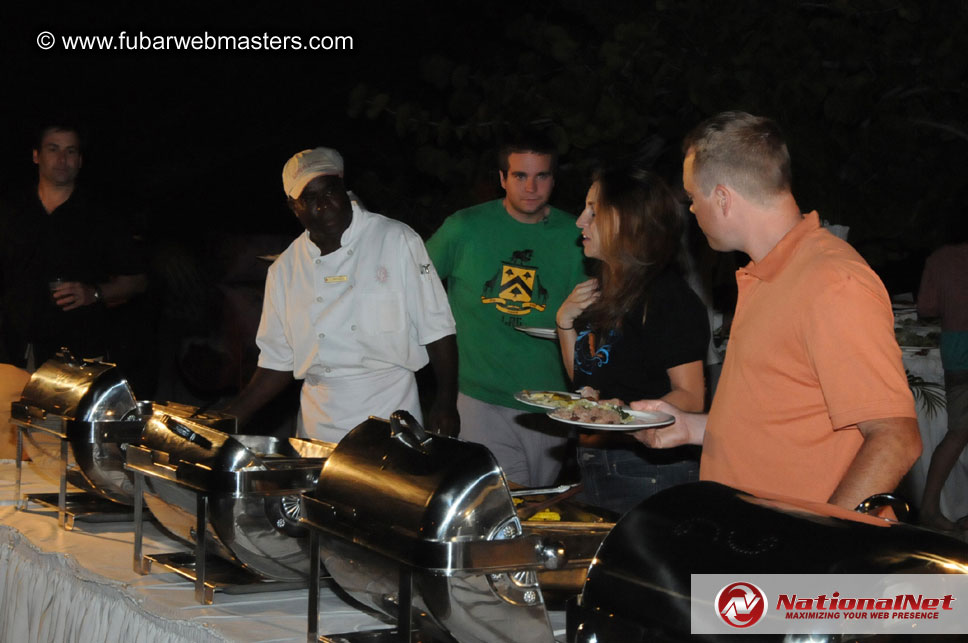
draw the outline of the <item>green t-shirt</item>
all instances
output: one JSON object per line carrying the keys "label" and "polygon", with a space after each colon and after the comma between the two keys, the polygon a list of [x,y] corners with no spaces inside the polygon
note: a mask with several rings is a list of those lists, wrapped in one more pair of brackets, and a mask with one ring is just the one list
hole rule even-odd
{"label": "green t-shirt", "polygon": [[425,245],[440,277],[447,280],[448,295],[456,323],[459,354],[459,386],[462,393],[490,404],[533,411],[512,397],[519,390],[567,390],[567,383],[557,341],[535,338],[514,329],[521,326],[554,328],[557,309],[576,284],[585,279],[583,256],[574,217],[554,208],[542,223],[522,224],[507,213],[500,199],[462,210],[449,217]]}

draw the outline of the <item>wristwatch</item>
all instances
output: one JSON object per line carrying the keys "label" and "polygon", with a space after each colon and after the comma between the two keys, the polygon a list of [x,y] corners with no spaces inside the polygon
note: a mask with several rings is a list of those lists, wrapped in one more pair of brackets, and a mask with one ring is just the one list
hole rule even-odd
{"label": "wristwatch", "polygon": [[102,302],[103,294],[100,287],[95,284],[94,287],[94,302],[92,302],[96,304]]}

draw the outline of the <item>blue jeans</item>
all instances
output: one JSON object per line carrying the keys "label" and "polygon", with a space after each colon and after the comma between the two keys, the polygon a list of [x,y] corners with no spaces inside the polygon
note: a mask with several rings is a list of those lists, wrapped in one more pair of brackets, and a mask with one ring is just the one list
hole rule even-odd
{"label": "blue jeans", "polygon": [[674,453],[634,446],[628,447],[592,448],[578,446],[577,457],[582,479],[583,489],[576,499],[623,514],[657,492],[676,485],[697,481],[699,476],[699,462],[694,450],[684,452],[676,449]]}

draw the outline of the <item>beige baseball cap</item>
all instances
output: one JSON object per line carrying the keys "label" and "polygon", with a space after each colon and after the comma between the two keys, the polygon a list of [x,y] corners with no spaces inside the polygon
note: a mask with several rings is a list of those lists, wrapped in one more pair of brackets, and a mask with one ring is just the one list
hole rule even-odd
{"label": "beige baseball cap", "polygon": [[304,150],[296,154],[288,160],[283,169],[282,176],[284,191],[291,198],[298,199],[304,188],[310,181],[319,176],[334,175],[342,176],[344,166],[342,157],[339,152],[333,149],[324,147]]}

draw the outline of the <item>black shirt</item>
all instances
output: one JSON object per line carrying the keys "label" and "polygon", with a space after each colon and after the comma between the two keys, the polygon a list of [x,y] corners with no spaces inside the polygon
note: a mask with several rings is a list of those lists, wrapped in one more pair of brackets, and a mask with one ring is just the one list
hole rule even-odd
{"label": "black shirt", "polygon": [[139,274],[145,271],[139,252],[131,242],[123,223],[113,219],[104,208],[90,201],[80,189],[76,189],[67,201],[48,214],[39,198],[35,188],[20,199],[0,206],[0,285],[2,289],[2,321],[3,343],[0,358],[22,366],[27,342],[33,342],[38,364],[46,360],[62,345],[70,347],[77,357],[104,356],[106,349],[106,325],[103,305],[96,304],[65,312],[55,305],[50,293],[49,281],[77,281],[92,285],[106,281],[113,275]]}
{"label": "black shirt", "polygon": [[594,352],[591,345],[592,336],[587,328],[579,330],[575,348],[574,387],[590,386],[598,390],[602,399],[618,398],[626,402],[643,399],[657,399],[672,391],[667,369],[691,362],[705,360],[710,334],[706,309],[698,297],[679,274],[672,270],[667,270],[656,277],[647,305],[644,325],[640,309],[624,319],[621,330],[612,330],[604,337],[594,337]]}

